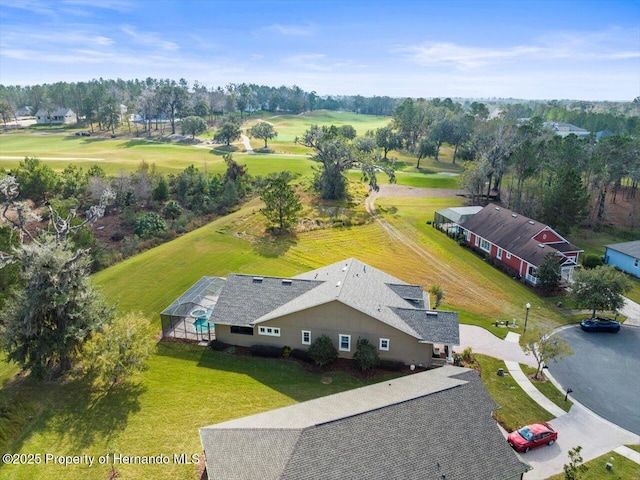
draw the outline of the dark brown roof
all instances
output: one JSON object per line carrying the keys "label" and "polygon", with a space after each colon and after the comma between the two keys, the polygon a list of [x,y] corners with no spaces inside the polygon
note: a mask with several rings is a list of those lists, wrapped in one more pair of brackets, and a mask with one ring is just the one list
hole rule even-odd
{"label": "dark brown roof", "polygon": [[489,204],[479,212],[462,224],[463,228],[470,231],[531,264],[539,266],[547,253],[560,253],[568,251],[581,251],[580,249],[572,245],[567,240],[563,243],[543,244],[532,238],[545,228],[551,228],[546,225],[502,207],[493,204]]}

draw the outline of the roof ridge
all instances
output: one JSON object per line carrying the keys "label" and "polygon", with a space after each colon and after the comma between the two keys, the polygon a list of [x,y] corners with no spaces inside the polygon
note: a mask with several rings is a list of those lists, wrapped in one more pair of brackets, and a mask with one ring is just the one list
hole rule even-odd
{"label": "roof ridge", "polygon": [[347,264],[346,262],[345,269],[341,271],[344,275],[341,280],[340,279],[336,285],[338,287],[338,291],[335,297],[337,299],[341,298],[341,294],[344,287],[347,279],[349,278],[349,274],[354,264],[354,258],[352,257],[346,260]]}

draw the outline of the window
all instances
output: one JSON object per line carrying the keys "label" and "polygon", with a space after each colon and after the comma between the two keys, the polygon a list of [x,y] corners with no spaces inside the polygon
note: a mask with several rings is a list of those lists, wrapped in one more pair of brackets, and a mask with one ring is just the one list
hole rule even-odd
{"label": "window", "polygon": [[497,253],[497,257],[498,259],[502,259],[502,254],[503,252],[501,248],[498,248]]}
{"label": "window", "polygon": [[467,242],[470,242],[471,238],[471,232],[468,230],[466,230],[465,233],[465,237]]}
{"label": "window", "polygon": [[249,335],[253,335],[253,328],[249,327],[235,326],[231,326],[230,329],[231,333],[234,334]]}
{"label": "window", "polygon": [[510,252],[506,252],[506,259],[511,259],[511,254]]}
{"label": "window", "polygon": [[301,343],[304,345],[311,345],[311,331],[302,330],[302,334]]}
{"label": "window", "polygon": [[389,351],[389,346],[390,342],[389,339],[385,338],[380,338],[379,341],[379,350],[384,351]]}
{"label": "window", "polygon": [[479,244],[479,238],[476,234],[475,239],[475,246],[478,246]]}
{"label": "window", "polygon": [[274,327],[272,327],[260,326],[258,330],[259,335],[275,336],[279,337],[280,335],[280,328]]}
{"label": "window", "polygon": [[346,335],[340,334],[339,337],[339,350],[342,351],[350,351],[350,341],[351,337],[350,335]]}
{"label": "window", "polygon": [[491,248],[490,244],[487,240],[483,239],[482,239],[480,243],[480,249],[484,250],[482,251],[490,252]]}

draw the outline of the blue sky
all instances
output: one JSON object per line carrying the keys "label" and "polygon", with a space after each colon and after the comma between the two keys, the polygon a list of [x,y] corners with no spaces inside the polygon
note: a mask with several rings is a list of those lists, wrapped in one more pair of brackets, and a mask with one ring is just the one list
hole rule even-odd
{"label": "blue sky", "polygon": [[0,7],[0,85],[85,81],[94,78],[183,78],[213,87],[245,82],[274,86],[295,85],[321,95],[350,94],[425,97],[441,97],[610,100],[629,101],[640,95],[640,0],[521,1],[405,0],[378,1],[340,0],[252,0],[203,1],[129,0],[2,0]]}

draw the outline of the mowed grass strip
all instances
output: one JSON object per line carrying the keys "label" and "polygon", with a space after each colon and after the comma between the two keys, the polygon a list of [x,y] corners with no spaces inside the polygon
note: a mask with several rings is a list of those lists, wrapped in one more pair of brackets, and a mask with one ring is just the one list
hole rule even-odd
{"label": "mowed grass strip", "polygon": [[[419,271],[424,272],[422,283],[427,285],[438,284],[442,286],[446,294],[442,308],[450,308],[461,312],[461,322],[481,325],[503,338],[506,334],[506,329],[492,326],[495,321],[512,321],[517,318],[519,329],[523,328],[526,302],[532,304],[528,321],[534,324],[539,323],[562,324],[570,321],[555,309],[552,304],[543,300],[523,285],[490,265],[468,249],[460,246],[451,238],[426,223],[433,220],[435,211],[444,208],[464,205],[464,199],[460,197],[440,198],[422,198],[397,197],[376,199],[377,211],[405,236],[421,247],[426,253],[426,258],[420,258]],[[465,317],[463,312],[469,312],[471,316]]]}
{"label": "mowed grass strip", "polygon": [[524,364],[519,364],[524,373],[530,378],[533,385],[546,397],[562,409],[567,412],[569,411],[573,403],[568,397],[565,402],[565,394],[556,388],[552,382],[548,380],[544,381],[538,381],[532,378],[532,375],[536,373],[537,369]]}
{"label": "mowed grass strip", "polygon": [[[615,452],[612,451],[583,464],[588,468],[588,471],[579,474],[579,480],[631,480],[640,478],[640,465]],[[565,474],[561,473],[548,478],[548,480],[566,480]],[[611,463],[614,467],[610,470],[606,469],[606,463]],[[567,456],[567,464],[569,460]]]}
{"label": "mowed grass strip", "polygon": [[[173,463],[173,454],[201,454],[198,429],[204,426],[293,404],[299,402],[385,380],[394,375],[383,376],[373,380],[357,379],[343,372],[310,373],[293,360],[278,360],[229,355],[193,345],[177,343],[160,343],[148,363],[148,369],[134,379],[133,383],[117,386],[108,393],[91,390],[85,380],[73,381],[62,384],[22,381],[19,386],[23,394],[45,406],[44,410],[6,450],[18,453],[50,452],[56,455],[103,455],[110,451],[129,456],[169,455],[172,461],[169,465],[116,465],[122,478],[193,479],[196,473],[195,465],[181,465]],[[0,471],[2,479],[29,480],[36,478],[64,479],[107,478],[108,466],[65,466],[48,464],[36,466],[4,465]],[[323,376],[331,376],[332,382],[326,385],[321,381]]]}
{"label": "mowed grass strip", "polygon": [[497,372],[501,367],[506,373],[507,371],[504,361],[480,354],[473,354],[480,367],[482,381],[493,399],[500,407],[493,413],[496,419],[508,432],[529,424],[553,420],[554,417],[535,402],[517,383],[511,376],[498,376]]}
{"label": "mowed grass strip", "polygon": [[[0,158],[0,167],[7,169],[16,168],[25,156],[40,158],[56,171],[60,172],[71,164],[87,169],[94,165],[99,165],[108,175],[116,175],[121,171],[130,172],[135,171],[143,160],[154,165],[158,172],[178,174],[191,164],[199,169],[213,173],[223,173],[226,168],[221,152],[212,151],[211,149],[171,143],[151,142],[141,139],[97,139],[67,135],[43,135],[23,134],[10,136],[0,136],[0,156],[19,157],[14,159]],[[312,161],[309,156],[291,156],[232,153],[236,161],[242,165],[246,165],[250,174],[265,176],[273,172],[286,170],[296,174],[307,176],[311,174]]]}

